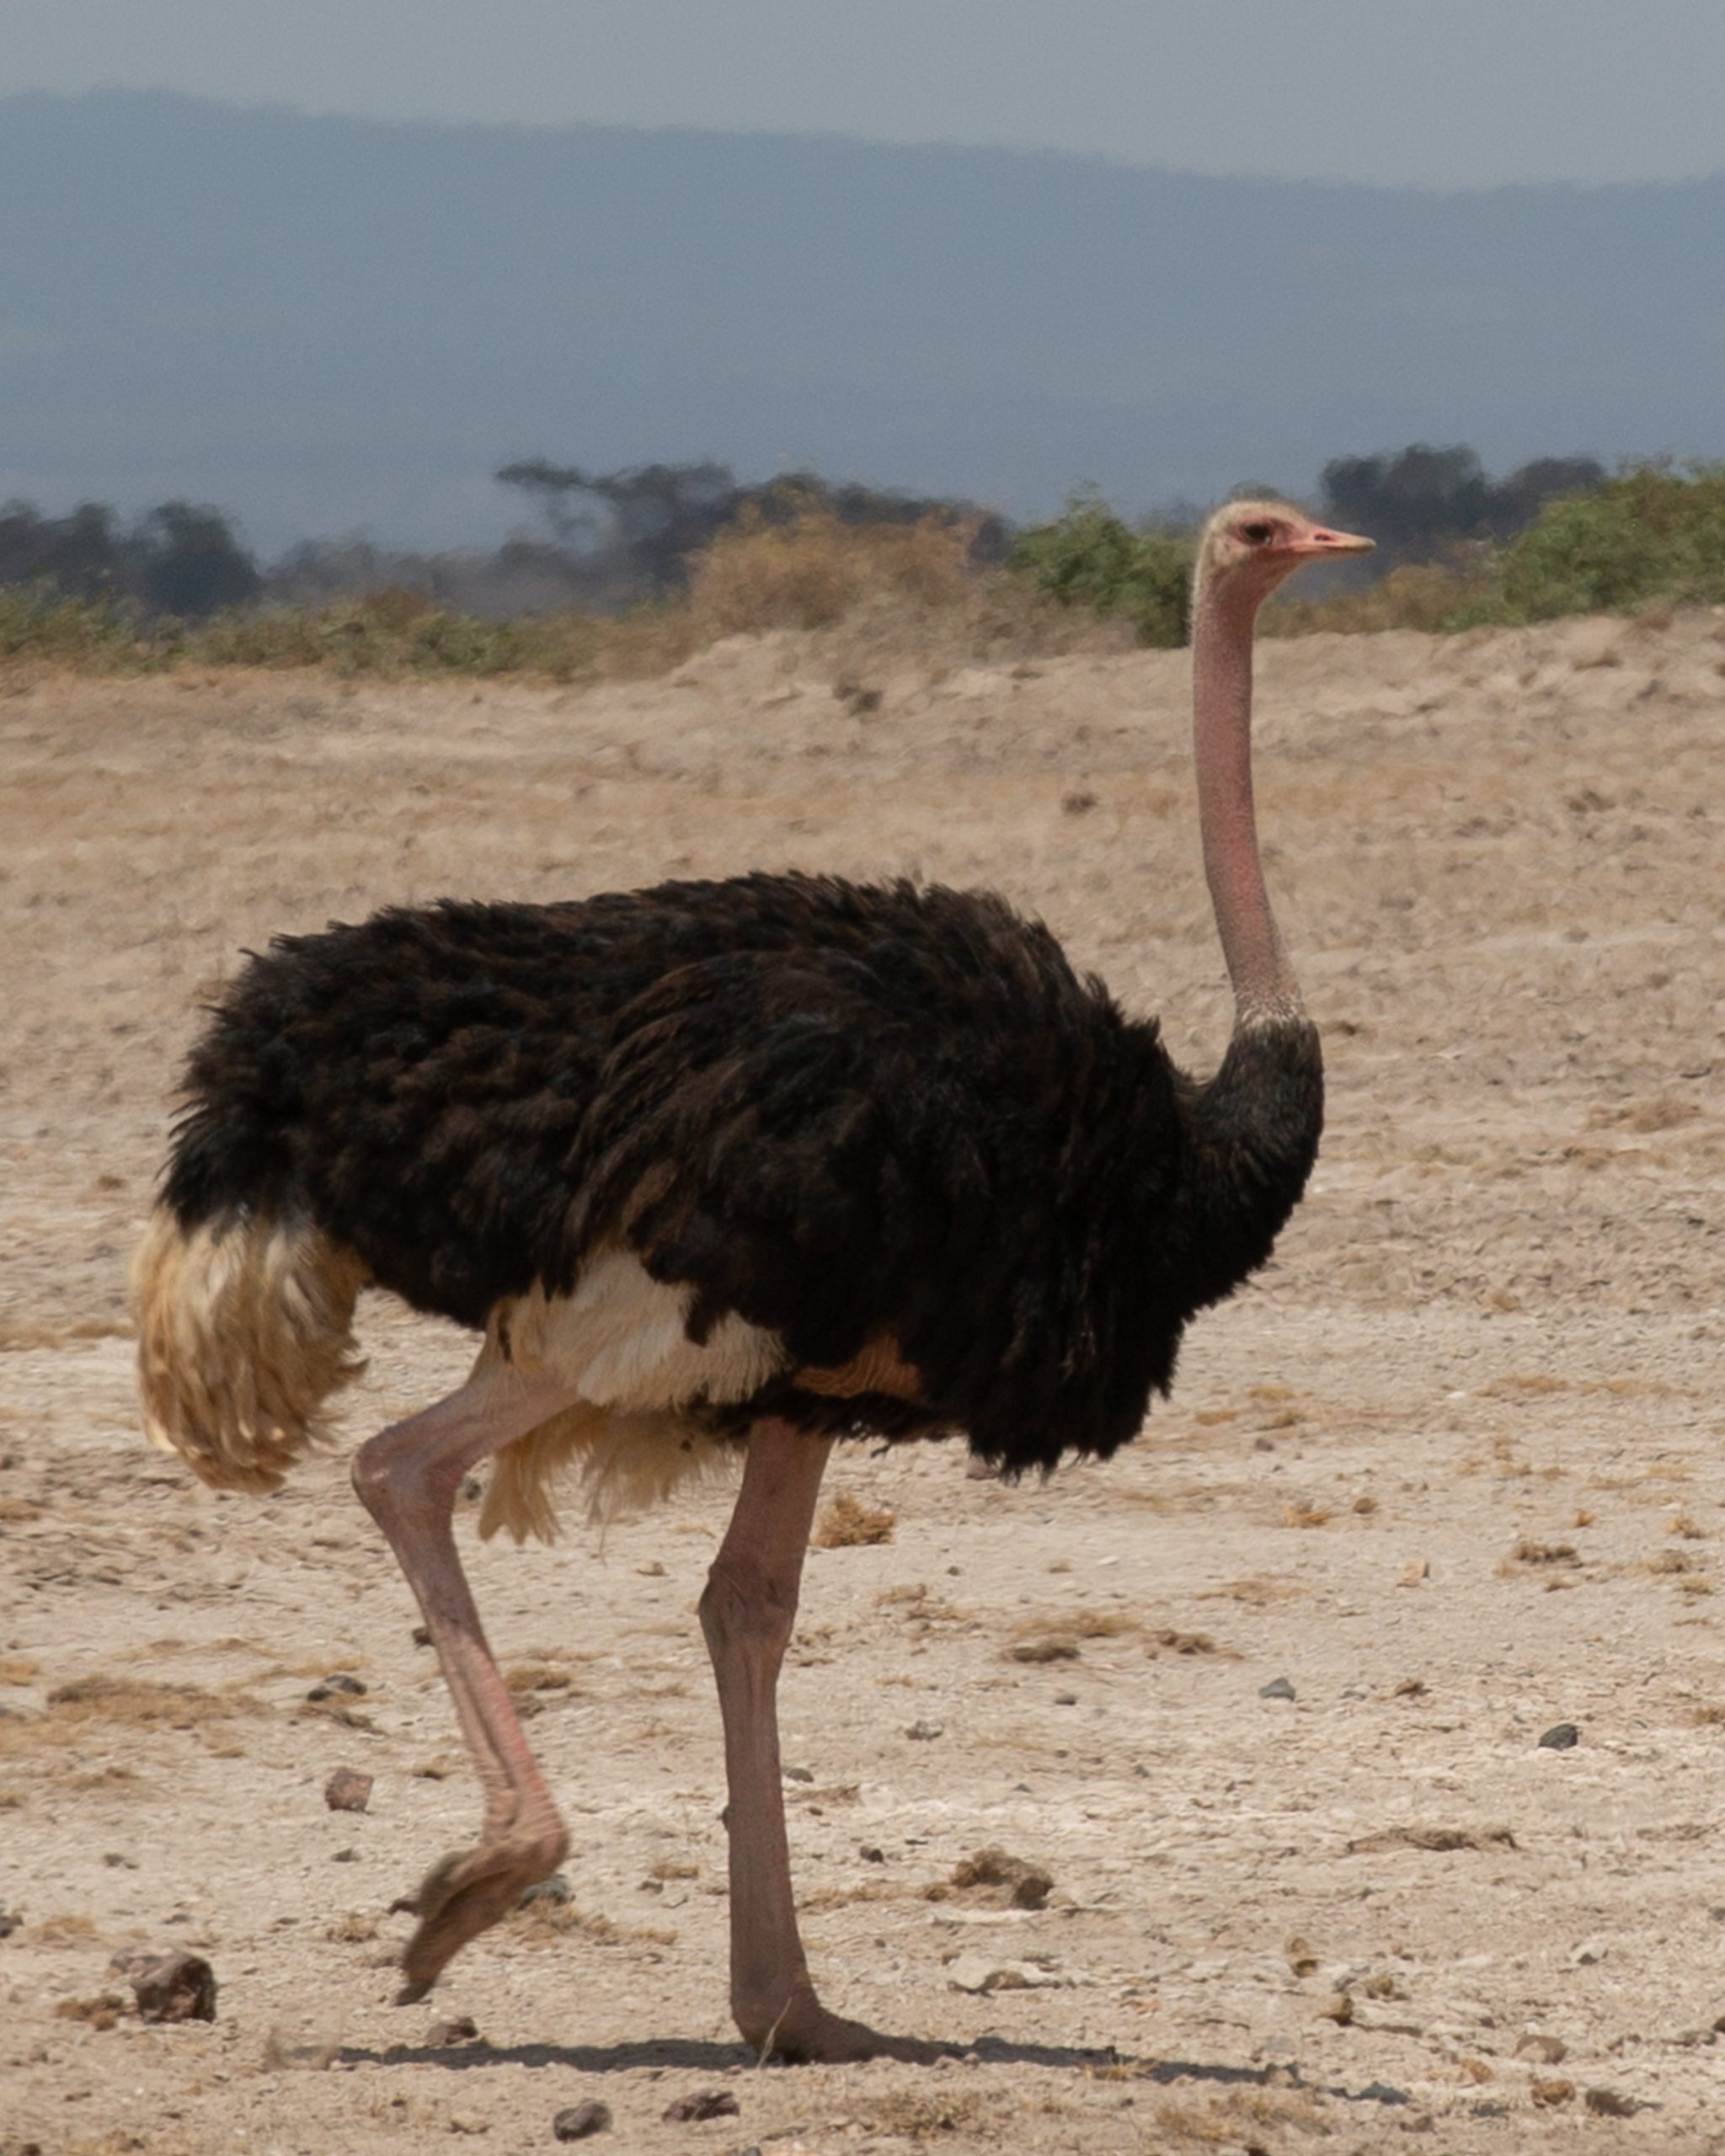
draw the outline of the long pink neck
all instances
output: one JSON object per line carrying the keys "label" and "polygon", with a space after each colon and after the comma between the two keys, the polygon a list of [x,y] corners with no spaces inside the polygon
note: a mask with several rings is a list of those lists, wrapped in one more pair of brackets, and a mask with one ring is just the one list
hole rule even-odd
{"label": "long pink neck", "polygon": [[1261,868],[1254,813],[1251,755],[1253,626],[1262,593],[1205,577],[1194,595],[1193,641],[1194,756],[1205,872],[1236,1005],[1236,1031],[1300,1017],[1304,1009],[1297,982],[1271,910]]}

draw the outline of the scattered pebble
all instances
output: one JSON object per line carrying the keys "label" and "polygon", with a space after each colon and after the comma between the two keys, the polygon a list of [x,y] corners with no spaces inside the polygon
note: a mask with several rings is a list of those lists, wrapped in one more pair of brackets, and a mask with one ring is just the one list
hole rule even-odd
{"label": "scattered pebble", "polygon": [[1346,2027],[1352,2023],[1354,2017],[1354,2005],[1350,1994],[1343,1990],[1331,1995],[1318,2010],[1319,2017],[1332,2020],[1338,2027]]}
{"label": "scattered pebble", "polygon": [[862,1861],[873,1864],[884,1864],[886,1860],[884,1850],[879,1847],[873,1845],[860,1845],[858,1854]]}
{"label": "scattered pebble", "polygon": [[435,2023],[427,2031],[425,2041],[429,2047],[440,2048],[461,2043],[478,2041],[479,2034],[477,2025],[472,2017],[462,2015]]}
{"label": "scattered pebble", "polygon": [[1319,1958],[1309,1942],[1302,1935],[1293,1935],[1285,1942],[1284,1951],[1290,1967],[1295,1977],[1304,1978],[1315,1973],[1319,1967]]}
{"label": "scattered pebble", "polygon": [[136,1999],[140,2019],[147,2023],[176,2023],[191,2020],[213,2021],[216,2018],[216,1981],[209,1961],[184,1951],[130,1950],[115,1956],[110,1967],[130,1983]]}
{"label": "scattered pebble", "polygon": [[527,1908],[542,1902],[558,1905],[567,1905],[573,1899],[573,1890],[566,1875],[558,1872],[525,1888],[520,1897],[518,1907]]}
{"label": "scattered pebble", "polygon": [[696,2122],[739,2114],[740,2107],[736,2096],[727,2090],[708,2089],[697,2091],[673,2101],[661,2115],[664,2122]]}
{"label": "scattered pebble", "polygon": [[610,2131],[613,2124],[612,2114],[607,2105],[595,2100],[589,2100],[559,2111],[553,2121],[553,2137],[561,2142],[572,2142]]}
{"label": "scattered pebble", "polygon": [[1564,1722],[1554,1726],[1543,1732],[1538,1739],[1538,1748],[1557,1750],[1573,1748],[1579,1742],[1579,1730],[1574,1723]]}
{"label": "scattered pebble", "polygon": [[1610,1951],[1606,1943],[1599,1940],[1591,1940],[1582,1944],[1573,1950],[1570,1957],[1572,1963],[1576,1966],[1592,1966],[1603,1961]]}
{"label": "scattered pebble", "polygon": [[366,1695],[369,1688],[362,1682],[349,1673],[337,1672],[318,1682],[305,1695],[309,1702],[318,1702],[339,1696],[355,1697]]}
{"label": "scattered pebble", "polygon": [[908,1738],[916,1741],[931,1741],[943,1736],[946,1726],[941,1721],[919,1720],[907,1728],[905,1733]]}
{"label": "scattered pebble", "polygon": [[433,1644],[429,1628],[423,1625],[413,1627],[411,1636],[414,1646],[428,1649]]}
{"label": "scattered pebble", "polygon": [[1297,1695],[1292,1682],[1284,1676],[1279,1676],[1259,1688],[1258,1695],[1263,1699],[1295,1700]]}
{"label": "scattered pebble", "polygon": [[7,1938],[21,1925],[24,1920],[21,1914],[15,1912],[0,1911],[0,1940]]}
{"label": "scattered pebble", "polygon": [[1552,2108],[1571,2102],[1577,2094],[1574,2084],[1565,2078],[1535,2078],[1530,2084],[1530,2095],[1534,2105]]}
{"label": "scattered pebble", "polygon": [[1429,1578],[1430,1572],[1429,1561],[1423,1557],[1411,1559],[1404,1566],[1397,1582],[1397,1587],[1408,1588],[1418,1587]]}
{"label": "scattered pebble", "polygon": [[1541,2032],[1528,2031],[1518,2041],[1515,2047],[1516,2057],[1532,2057],[1543,2064],[1557,2065],[1567,2056],[1567,2047],[1561,2038]]}
{"label": "scattered pebble", "polygon": [[1077,1695],[1071,1692],[1060,1692],[1054,1696],[1054,1705],[1064,1706],[1076,1706],[1078,1703]]}
{"label": "scattered pebble", "polygon": [[347,1768],[338,1768],[329,1777],[325,1785],[323,1795],[326,1806],[333,1811],[363,1812],[367,1809],[374,1777]]}
{"label": "scattered pebble", "polygon": [[782,1769],[782,1778],[792,1782],[812,1784],[815,1779],[813,1770],[803,1766],[786,1766]]}
{"label": "scattered pebble", "polygon": [[1642,2107],[1635,2100],[1608,2088],[1599,2086],[1585,2089],[1583,2101],[1587,2110],[1599,2116],[1621,2118],[1632,2116]]}

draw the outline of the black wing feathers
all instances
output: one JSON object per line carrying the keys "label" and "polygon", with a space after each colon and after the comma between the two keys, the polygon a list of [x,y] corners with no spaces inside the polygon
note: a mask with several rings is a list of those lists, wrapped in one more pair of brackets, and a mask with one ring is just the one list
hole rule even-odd
{"label": "black wing feathers", "polygon": [[760,875],[542,907],[449,903],[279,942],[249,963],[195,1050],[166,1196],[187,1225],[227,1209],[300,1207],[408,1301],[471,1325],[537,1280],[565,1290],[595,1243],[622,1238],[657,1278],[691,1287],[697,1336],[731,1310],[782,1335],[797,1364],[841,1366],[881,1337],[924,1375],[925,1401],[843,1403],[782,1387],[770,1405],[813,1425],[862,1417],[890,1433],[953,1422],[1010,1467],[1052,1464],[1065,1449],[1107,1453],[1136,1432],[1151,1390],[1167,1384],[1184,1317],[1228,1284],[1194,1297],[1191,1102],[1150,1027],[1125,1021],[1098,985],[1075,975],[1052,937],[990,894]]}

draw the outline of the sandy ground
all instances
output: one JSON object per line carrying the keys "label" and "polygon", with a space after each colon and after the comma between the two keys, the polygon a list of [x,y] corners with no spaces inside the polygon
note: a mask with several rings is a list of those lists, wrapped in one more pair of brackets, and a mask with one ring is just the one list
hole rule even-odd
{"label": "sandy ground", "polygon": [[[1317,1177],[1272,1272],[1193,1331],[1175,1398],[1122,1460],[1015,1491],[968,1481],[951,1446],[843,1456],[830,1486],[895,1516],[889,1540],[815,1552],[783,1703],[793,1836],[815,1970],[837,2008],[953,2044],[943,2066],[757,2070],[726,2017],[718,1721],[692,1609],[725,1509],[723,1492],[553,1550],[473,1546],[477,1590],[575,1833],[566,1907],[509,1923],[465,1952],[426,2005],[392,2007],[393,1900],[474,1822],[475,1797],[405,1589],[331,1457],[268,1502],[210,1497],[136,1437],[121,1278],[163,1145],[164,1103],[200,999],[266,935],[441,892],[543,899],[681,873],[792,864],[996,883],[1050,921],[1197,1065],[1218,1052],[1227,1011],[1196,857],[1178,655],[1081,656],[1001,670],[876,671],[877,711],[833,692],[846,655],[814,640],[735,641],[660,682],[583,692],[248,677],[110,684],[17,680],[0,700],[0,890],[7,959],[0,1111],[0,2151],[303,2153],[552,2146],[554,2114],[596,2098],[628,2151],[1349,2150],[1725,2149],[1725,1659],[1717,1585],[1725,1364],[1721,910],[1725,616],[1464,637],[1316,638],[1263,653],[1260,787],[1272,882],[1327,1043],[1332,1121]],[[376,1299],[361,1314],[372,1367],[345,1420],[352,1437],[434,1396],[464,1366],[466,1342]],[[142,1941],[203,1952],[221,1983],[215,2023],[143,2026],[109,1957]],[[1055,1891],[1039,1912],[949,1883],[959,1860],[991,1844],[1047,1867]],[[366,1813],[326,1810],[323,1782],[340,1765],[376,1778]],[[737,2107],[707,2123],[662,2122],[676,2100],[708,2089]],[[331,1710],[305,1694],[336,1670],[367,1687]]]}

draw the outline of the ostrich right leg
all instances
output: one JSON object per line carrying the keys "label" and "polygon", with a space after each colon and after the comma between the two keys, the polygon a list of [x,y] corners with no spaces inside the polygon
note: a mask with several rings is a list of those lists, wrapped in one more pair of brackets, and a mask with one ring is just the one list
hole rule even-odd
{"label": "ostrich right leg", "polygon": [[700,1603],[701,1620],[717,1679],[724,1734],[728,1790],[732,2011],[740,2031],[762,2057],[841,2063],[885,2055],[927,2063],[940,2055],[936,2046],[884,2034],[827,2011],[815,1993],[797,1924],[784,1813],[776,1700],[777,1678],[795,1619],[801,1573],[819,1488],[832,1440],[810,1437],[781,1421],[764,1421],[750,1433],[741,1491]]}
{"label": "ostrich right leg", "polygon": [[355,1490],[388,1540],[419,1605],[481,1784],[485,1805],[478,1845],[444,1857],[421,1882],[414,1905],[420,1921],[401,1959],[405,1978],[397,2004],[423,1999],[457,1949],[515,1907],[525,1888],[553,1873],[568,1849],[568,1833],[525,1739],[510,1698],[494,1662],[454,1543],[452,1518],[456,1498],[467,1471],[485,1456],[527,1433],[572,1402],[570,1388],[511,1369],[478,1371],[462,1388],[432,1407],[381,1433],[361,1449],[352,1468]]}

